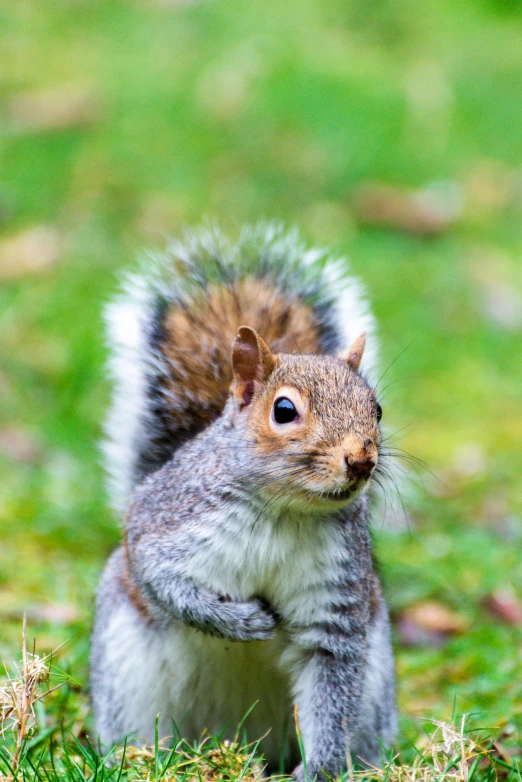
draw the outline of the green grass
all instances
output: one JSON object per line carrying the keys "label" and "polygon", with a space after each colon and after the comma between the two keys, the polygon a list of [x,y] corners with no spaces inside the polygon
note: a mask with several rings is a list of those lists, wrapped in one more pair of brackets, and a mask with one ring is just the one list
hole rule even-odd
{"label": "green grass", "polygon": [[[302,227],[312,241],[331,244],[350,257],[352,268],[365,279],[381,327],[383,367],[397,359],[385,378],[397,381],[384,396],[384,420],[393,428],[405,427],[398,444],[428,463],[446,486],[425,475],[413,504],[413,528],[393,536],[377,532],[376,543],[395,623],[402,747],[420,734],[420,718],[449,718],[453,713],[474,712],[479,725],[510,727],[520,737],[522,691],[521,630],[488,613],[483,600],[492,593],[512,586],[522,599],[520,435],[522,431],[521,320],[501,318],[522,290],[522,174],[520,170],[522,113],[522,7],[518,0],[481,0],[468,4],[437,0],[373,0],[367,3],[336,0],[193,2],[89,0],[7,0],[0,13],[0,241],[40,224],[53,225],[63,244],[59,259],[45,270],[0,282],[0,442],[11,444],[0,458],[0,658],[13,659],[19,646],[21,611],[29,610],[30,628],[43,652],[67,642],[60,661],[83,686],[67,696],[84,720],[88,637],[97,573],[118,538],[118,522],[107,509],[97,445],[109,392],[105,376],[101,309],[115,287],[115,273],[129,265],[141,248],[161,244],[164,236],[211,216],[233,234],[243,222],[275,217]],[[362,223],[352,201],[358,186],[373,179],[411,188],[438,181],[454,183],[464,203],[461,219],[444,234],[428,239]],[[63,87],[89,90],[97,107],[87,123],[46,130],[19,126],[13,119],[13,101],[25,92]],[[457,611],[468,628],[442,645],[404,646],[398,629],[403,612],[428,599]],[[70,607],[70,621],[42,621],[42,603]],[[30,452],[14,457],[12,439],[22,434],[30,440]],[[501,316],[491,314],[490,296],[499,295]]]}

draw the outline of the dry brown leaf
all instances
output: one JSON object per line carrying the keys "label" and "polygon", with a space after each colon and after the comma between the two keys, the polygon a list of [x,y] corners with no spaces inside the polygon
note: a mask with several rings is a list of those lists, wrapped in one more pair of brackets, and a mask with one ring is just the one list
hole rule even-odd
{"label": "dry brown leaf", "polygon": [[66,625],[76,623],[80,618],[80,613],[75,605],[67,604],[36,604],[19,610],[11,609],[4,611],[0,609],[0,616],[4,619],[10,620],[19,619],[26,615],[28,621],[33,624],[38,624],[44,622],[48,622],[54,624]]}
{"label": "dry brown leaf", "polygon": [[469,625],[468,620],[443,604],[433,601],[425,601],[412,606],[404,613],[419,626],[429,631],[451,634],[461,633],[466,630]]}
{"label": "dry brown leaf", "polygon": [[418,625],[408,616],[404,616],[400,618],[398,629],[400,640],[403,645],[409,647],[424,646],[437,647],[442,646],[446,643],[447,637],[445,634],[428,631]]}
{"label": "dry brown leaf", "polygon": [[448,636],[464,632],[469,625],[468,620],[442,604],[434,601],[426,601],[408,607],[400,619],[399,628],[401,640],[404,644],[410,646],[423,645],[438,646],[444,644]]}
{"label": "dry brown leaf", "polygon": [[508,589],[498,590],[486,597],[483,602],[486,609],[494,616],[509,625],[514,626],[522,626],[522,603],[517,597],[512,590]]}
{"label": "dry brown leaf", "polygon": [[29,274],[41,273],[59,259],[61,248],[61,241],[57,230],[52,226],[42,224],[25,230],[11,237],[6,238],[0,241],[0,280],[14,280]]}
{"label": "dry brown leaf", "polygon": [[26,463],[37,463],[41,450],[37,441],[26,432],[20,429],[13,427],[8,427],[0,431],[0,453],[13,460]]}
{"label": "dry brown leaf", "polygon": [[445,232],[455,224],[462,212],[462,205],[457,185],[449,185],[445,187],[427,187],[423,189],[415,190],[400,188],[378,183],[369,183],[360,187],[354,194],[354,208],[359,219],[364,223],[395,228],[414,234],[425,235],[435,235]]}
{"label": "dry brown leaf", "polygon": [[75,84],[66,84],[58,87],[28,92],[13,97],[10,103],[9,112],[11,120],[16,129],[20,131],[37,132],[61,131],[68,128],[89,125],[97,119],[99,112],[99,105],[92,88]]}

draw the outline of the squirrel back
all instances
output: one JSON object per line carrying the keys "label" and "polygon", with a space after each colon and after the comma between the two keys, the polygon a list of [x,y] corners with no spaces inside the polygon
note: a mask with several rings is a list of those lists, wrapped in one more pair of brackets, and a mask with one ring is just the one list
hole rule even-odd
{"label": "squirrel back", "polygon": [[201,431],[221,414],[227,399],[232,378],[230,357],[232,344],[239,327],[245,324],[257,331],[274,352],[330,355],[347,350],[361,332],[367,332],[367,344],[361,370],[370,377],[377,358],[374,320],[368,307],[360,281],[346,274],[346,260],[332,257],[322,249],[309,249],[296,231],[285,232],[279,225],[261,224],[243,230],[237,243],[229,242],[216,228],[187,233],[183,242],[173,241],[163,253],[148,257],[137,272],[126,277],[122,293],[106,308],[110,350],[109,368],[114,384],[113,401],[106,425],[105,455],[110,481],[112,504],[120,511],[126,508],[132,489],[145,477],[169,460],[178,446]]}

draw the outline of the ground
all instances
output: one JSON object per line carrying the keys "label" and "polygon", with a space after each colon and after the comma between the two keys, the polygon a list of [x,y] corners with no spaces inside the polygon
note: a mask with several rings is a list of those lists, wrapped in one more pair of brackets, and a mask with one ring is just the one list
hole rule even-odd
{"label": "ground", "polygon": [[394,621],[403,750],[420,735],[423,720],[473,712],[478,724],[520,735],[522,693],[522,531],[521,516],[522,182],[520,128],[522,124],[522,8],[517,0],[484,0],[471,4],[414,0],[243,2],[163,0],[53,0],[8,0],[0,10],[0,395],[0,657],[8,661],[19,654],[21,613],[27,611],[29,635],[45,653],[65,642],[59,662],[79,684],[68,688],[69,709],[84,715],[89,627],[98,572],[118,537],[118,520],[108,511],[97,445],[110,388],[104,372],[103,306],[117,286],[116,277],[145,248],[160,246],[167,235],[209,217],[233,234],[243,222],[272,217],[300,226],[311,241],[334,246],[364,280],[381,327],[384,423],[398,433],[395,443],[426,463],[412,491],[410,526],[391,534],[376,520],[376,545]]}

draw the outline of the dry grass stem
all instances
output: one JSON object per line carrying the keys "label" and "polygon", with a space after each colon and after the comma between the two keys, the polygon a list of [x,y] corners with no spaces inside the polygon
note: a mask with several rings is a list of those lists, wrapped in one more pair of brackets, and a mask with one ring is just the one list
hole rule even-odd
{"label": "dry grass stem", "polygon": [[[161,778],[165,782],[173,782],[181,779],[185,782],[230,782],[240,779],[244,782],[260,782],[264,775],[264,767],[252,757],[254,745],[244,747],[235,741],[223,740],[208,746],[209,739],[202,742],[196,750],[183,741],[176,748],[174,762],[162,773]],[[126,749],[125,757],[132,765],[134,772],[130,778],[135,782],[153,782],[156,778],[155,760],[157,755],[153,747],[136,748],[131,746]],[[160,742],[159,749],[165,749]]]}
{"label": "dry grass stem", "polygon": [[[30,735],[35,725],[36,719],[34,708],[36,703],[63,685],[63,681],[54,687],[43,690],[42,685],[49,682],[52,655],[41,657],[34,652],[27,652],[27,634],[26,617],[24,614],[22,633],[22,659],[21,664],[15,664],[11,673],[4,664],[6,675],[5,681],[0,687],[0,737],[4,737],[9,732],[13,733],[15,740],[14,750],[11,754],[11,765],[14,775],[18,770],[25,742]],[[0,777],[0,782],[11,782],[12,776]]]}
{"label": "dry grass stem", "polygon": [[376,782],[469,782],[476,763],[490,765],[493,770],[493,779],[498,778],[491,750],[476,740],[466,729],[466,719],[464,715],[459,726],[449,722],[433,721],[435,729],[429,737],[422,751],[418,753],[410,764],[400,764],[396,758],[386,763],[382,769],[374,768],[370,770],[355,772],[356,777],[376,780]]}

